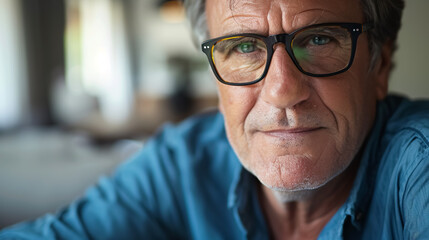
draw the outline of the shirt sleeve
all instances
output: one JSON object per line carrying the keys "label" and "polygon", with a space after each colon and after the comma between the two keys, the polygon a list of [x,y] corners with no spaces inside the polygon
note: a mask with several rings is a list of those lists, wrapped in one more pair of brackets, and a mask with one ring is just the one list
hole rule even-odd
{"label": "shirt sleeve", "polygon": [[6,229],[0,232],[0,239],[87,239],[160,239],[185,238],[186,229],[183,225],[183,215],[180,210],[182,203],[180,173],[176,159],[179,152],[166,145],[164,139],[172,137],[170,133],[164,131],[155,138],[149,141],[141,152],[118,168],[113,176],[101,178],[98,183],[87,191],[84,197],[74,202],[54,215],[50,214],[34,221],[21,223]]}
{"label": "shirt sleeve", "polygon": [[402,193],[402,207],[404,234],[403,239],[427,239],[429,235],[429,146],[427,138],[423,137],[416,141],[408,147],[413,151],[407,151],[408,154],[405,157],[411,160],[408,170],[404,172],[405,177],[406,176]]}

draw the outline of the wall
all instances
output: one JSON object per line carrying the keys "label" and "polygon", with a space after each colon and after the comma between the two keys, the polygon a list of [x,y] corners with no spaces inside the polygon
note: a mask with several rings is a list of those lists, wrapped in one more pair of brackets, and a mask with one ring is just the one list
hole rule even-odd
{"label": "wall", "polygon": [[408,0],[406,3],[406,7],[404,12],[402,28],[399,35],[399,48],[395,55],[396,67],[392,73],[390,84],[390,91],[405,94],[413,98],[429,98],[429,63],[428,59],[429,55],[429,47],[428,43],[429,37],[429,28],[427,25],[429,22],[429,16],[427,12],[429,9],[429,1],[425,0]]}

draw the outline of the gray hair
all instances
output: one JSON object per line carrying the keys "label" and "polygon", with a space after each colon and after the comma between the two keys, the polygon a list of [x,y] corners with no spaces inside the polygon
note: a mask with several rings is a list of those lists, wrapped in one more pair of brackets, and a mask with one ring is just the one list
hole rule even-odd
{"label": "gray hair", "polygon": [[207,40],[209,37],[208,29],[206,20],[205,7],[205,0],[184,0],[184,5],[186,10],[186,14],[192,30],[192,35],[194,43],[198,46],[205,40]]}
{"label": "gray hair", "polygon": [[[404,8],[404,0],[361,0],[361,5],[363,10],[364,18],[366,23],[371,23],[374,27],[368,32],[369,46],[372,55],[371,62],[371,66],[373,66],[380,55],[384,43],[391,42],[395,50],[397,37],[401,24],[402,13]],[[193,32],[193,39],[197,46],[203,41],[209,38],[209,35],[206,21],[205,6],[205,0],[184,0],[185,4],[186,12],[189,21]]]}

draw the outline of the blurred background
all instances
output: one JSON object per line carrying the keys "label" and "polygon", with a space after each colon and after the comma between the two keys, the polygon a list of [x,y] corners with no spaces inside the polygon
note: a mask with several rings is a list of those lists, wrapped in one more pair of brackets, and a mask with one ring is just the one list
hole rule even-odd
{"label": "blurred background", "polygon": [[[115,167],[144,145],[144,141],[165,122],[178,122],[190,115],[215,107],[217,103],[215,83],[208,69],[205,56],[193,45],[181,1],[171,0],[0,0],[0,229],[16,222],[33,218],[47,212],[53,212],[83,194],[84,190],[102,175],[110,174]],[[429,29],[423,24],[429,21],[429,2],[424,0],[408,0],[404,15],[403,28],[399,37],[399,49],[395,56],[397,65],[392,74],[390,91],[407,95],[413,98],[429,98],[429,69],[427,64]]]}

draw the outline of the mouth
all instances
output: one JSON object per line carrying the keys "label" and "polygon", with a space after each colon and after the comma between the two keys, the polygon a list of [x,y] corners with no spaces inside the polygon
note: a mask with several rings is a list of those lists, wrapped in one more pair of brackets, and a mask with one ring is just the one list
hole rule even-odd
{"label": "mouth", "polygon": [[302,127],[304,128],[300,128],[280,129],[276,129],[264,131],[260,131],[264,134],[275,137],[286,138],[292,136],[306,135],[309,134],[319,131],[323,129],[322,127]]}

